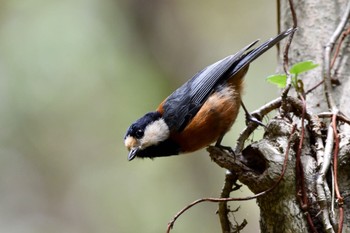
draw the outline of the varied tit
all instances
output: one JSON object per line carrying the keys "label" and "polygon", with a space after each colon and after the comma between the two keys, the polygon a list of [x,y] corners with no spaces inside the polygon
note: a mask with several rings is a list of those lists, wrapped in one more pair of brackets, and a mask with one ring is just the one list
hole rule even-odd
{"label": "varied tit", "polygon": [[264,43],[255,49],[250,49],[259,41],[257,40],[245,47],[235,54],[227,57],[205,68],[197,73],[188,81],[166,98],[158,107],[156,111],[147,113],[129,127],[125,136],[124,141],[125,145],[129,151],[128,160],[130,161],[136,157],[145,158],[153,158],[174,155],[191,152],[201,149],[216,141],[219,147],[224,134],[229,131],[238,114],[241,103],[241,96],[243,85],[243,79],[248,69],[250,63],[277,43],[295,30],[289,29]]}

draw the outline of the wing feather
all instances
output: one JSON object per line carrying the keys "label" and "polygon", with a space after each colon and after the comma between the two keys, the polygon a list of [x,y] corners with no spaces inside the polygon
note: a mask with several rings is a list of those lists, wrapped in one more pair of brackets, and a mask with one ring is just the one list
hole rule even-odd
{"label": "wing feather", "polygon": [[257,40],[246,46],[234,55],[231,55],[203,69],[196,74],[188,81],[175,91],[167,98],[162,107],[164,111],[163,117],[167,123],[171,130],[182,131],[188,123],[196,114],[212,92],[214,91],[217,85],[235,75],[243,68],[273,46],[282,39],[292,32],[292,30],[288,30],[267,41],[255,49],[247,51],[259,41]]}

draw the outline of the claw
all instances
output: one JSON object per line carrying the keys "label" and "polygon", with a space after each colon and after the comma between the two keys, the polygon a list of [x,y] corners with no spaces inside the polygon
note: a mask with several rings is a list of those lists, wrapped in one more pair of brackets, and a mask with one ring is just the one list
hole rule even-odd
{"label": "claw", "polygon": [[249,122],[253,122],[265,128],[266,126],[258,119],[249,113],[244,104],[242,100],[241,102],[241,105],[244,110],[246,117],[246,124],[247,126]]}

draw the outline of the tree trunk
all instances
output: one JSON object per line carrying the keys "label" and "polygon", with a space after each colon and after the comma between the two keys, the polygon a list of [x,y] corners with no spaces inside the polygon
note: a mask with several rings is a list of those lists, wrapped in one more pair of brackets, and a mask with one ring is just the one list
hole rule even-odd
{"label": "tree trunk", "polygon": [[[221,166],[226,168],[236,175],[240,181],[249,187],[255,194],[263,192],[276,184],[282,172],[285,156],[288,156],[286,170],[282,179],[278,185],[264,195],[259,196],[257,200],[261,214],[260,224],[262,232],[270,233],[275,232],[350,232],[350,145],[349,122],[346,116],[350,117],[350,84],[349,80],[350,68],[349,53],[350,55],[349,36],[345,37],[334,65],[330,71],[332,80],[329,92],[334,101],[333,105],[326,97],[327,86],[327,65],[331,64],[325,58],[325,48],[331,48],[333,52],[331,58],[333,58],[339,39],[334,45],[329,42],[348,10],[348,2],[344,0],[328,1],[305,0],[294,2],[298,25],[298,30],[295,34],[289,53],[289,66],[301,61],[312,60],[320,66],[300,76],[302,83],[302,92],[289,91],[289,96],[277,100],[271,105],[279,107],[278,115],[270,121],[265,129],[264,138],[247,146],[244,150],[240,150],[242,143],[239,139],[236,149],[236,158],[232,159],[222,151],[218,152],[213,148],[209,149],[212,159]],[[290,7],[287,1],[280,1],[279,10],[281,31],[291,27],[293,23]],[[303,94],[321,82],[326,77],[326,81],[306,95]],[[247,129],[243,131],[240,138],[244,137],[249,131],[249,124]],[[281,43],[280,56],[282,61],[284,47]],[[306,109],[303,114],[303,100],[304,95]],[[264,114],[267,108],[263,111],[258,111],[260,117]],[[337,115],[332,124],[332,113]],[[337,184],[340,190],[337,195]],[[332,129],[336,124],[336,131]],[[334,110],[339,109],[341,114]]]}

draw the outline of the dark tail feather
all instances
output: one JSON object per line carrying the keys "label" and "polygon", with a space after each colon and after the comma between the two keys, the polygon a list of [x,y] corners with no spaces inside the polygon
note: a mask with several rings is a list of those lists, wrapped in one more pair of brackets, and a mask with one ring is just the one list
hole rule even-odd
{"label": "dark tail feather", "polygon": [[230,77],[234,75],[240,70],[247,65],[253,61],[268,50],[275,45],[281,40],[287,36],[291,33],[297,30],[296,28],[291,28],[281,33],[275,37],[270,39],[262,44],[258,47],[246,53],[242,59],[241,59],[230,73]]}

